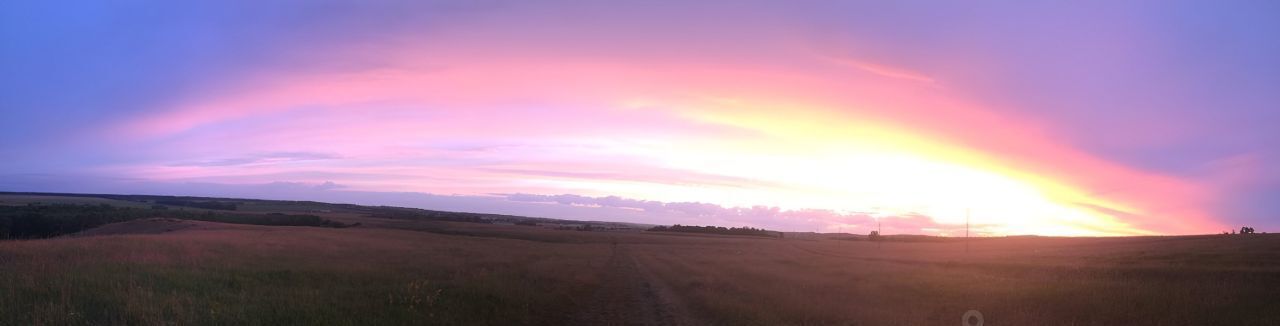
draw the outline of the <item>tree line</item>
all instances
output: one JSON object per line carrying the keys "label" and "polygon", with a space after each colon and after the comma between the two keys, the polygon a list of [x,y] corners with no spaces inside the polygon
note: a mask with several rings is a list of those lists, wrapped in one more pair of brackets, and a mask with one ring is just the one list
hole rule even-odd
{"label": "tree line", "polygon": [[232,211],[237,210],[238,202],[205,201],[199,201],[176,199],[163,199],[154,201],[156,204],[165,205],[208,209],[217,210],[227,210]]}
{"label": "tree line", "polygon": [[655,226],[646,231],[665,232],[678,232],[701,233],[731,235],[736,235],[759,236],[783,238],[782,232],[768,230],[749,227],[735,227],[701,226],[689,226],[677,224],[671,226]]}
{"label": "tree line", "polygon": [[[1239,234],[1252,234],[1257,233],[1255,229],[1251,227],[1245,226],[1246,227],[1241,227],[1239,231]],[[1236,234],[1235,230],[1231,230],[1229,234]],[[1228,232],[1223,232],[1223,234],[1228,234]],[[1261,232],[1264,234],[1267,232]]]}

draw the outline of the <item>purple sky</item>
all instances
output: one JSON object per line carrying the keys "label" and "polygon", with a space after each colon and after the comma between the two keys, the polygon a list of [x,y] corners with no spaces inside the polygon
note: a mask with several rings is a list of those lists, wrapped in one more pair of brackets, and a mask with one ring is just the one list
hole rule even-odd
{"label": "purple sky", "polygon": [[867,232],[878,218],[898,233],[951,234],[967,210],[992,234],[1209,234],[1249,224],[1264,230],[1280,226],[1280,131],[1272,125],[1280,120],[1280,3],[1272,1],[1075,1],[1056,4],[1020,1],[939,2],[935,1],[610,1],[270,1],[109,1],[5,1],[0,9],[0,191],[98,192],[234,196],[327,201],[647,223],[747,225],[780,229]]}

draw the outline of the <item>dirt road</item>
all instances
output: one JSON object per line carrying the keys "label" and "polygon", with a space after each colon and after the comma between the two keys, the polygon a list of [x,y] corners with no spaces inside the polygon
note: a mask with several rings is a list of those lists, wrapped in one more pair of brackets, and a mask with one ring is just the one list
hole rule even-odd
{"label": "dirt road", "polygon": [[597,289],[587,307],[575,317],[574,322],[579,325],[698,325],[680,304],[678,299],[660,281],[646,273],[625,245],[615,245],[608,263],[608,271],[601,287]]}

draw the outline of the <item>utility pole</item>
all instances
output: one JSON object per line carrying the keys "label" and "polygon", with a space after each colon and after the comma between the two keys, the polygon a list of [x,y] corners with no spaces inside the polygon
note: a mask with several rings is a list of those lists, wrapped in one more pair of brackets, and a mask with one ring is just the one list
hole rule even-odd
{"label": "utility pole", "polygon": [[965,245],[965,251],[967,255],[969,251],[969,240],[970,218],[970,209],[966,208],[966,222]]}

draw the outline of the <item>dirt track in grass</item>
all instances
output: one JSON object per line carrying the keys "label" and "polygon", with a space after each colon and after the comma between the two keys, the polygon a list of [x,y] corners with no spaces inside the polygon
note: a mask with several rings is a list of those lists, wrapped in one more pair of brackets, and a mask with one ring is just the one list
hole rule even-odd
{"label": "dirt track in grass", "polygon": [[602,285],[595,291],[584,309],[573,319],[577,325],[640,325],[646,326],[661,325],[699,325],[681,303],[680,299],[658,279],[647,273],[632,255],[630,249],[625,246],[614,245]]}

